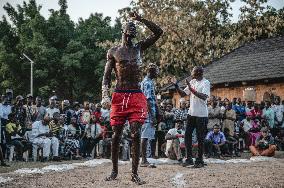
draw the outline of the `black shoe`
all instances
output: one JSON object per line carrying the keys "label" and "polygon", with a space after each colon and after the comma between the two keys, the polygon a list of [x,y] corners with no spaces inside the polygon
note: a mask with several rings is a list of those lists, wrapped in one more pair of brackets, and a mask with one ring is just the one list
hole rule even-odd
{"label": "black shoe", "polygon": [[183,163],[183,158],[179,158],[181,159],[178,159],[178,163],[181,164]]}
{"label": "black shoe", "polygon": [[109,175],[111,176],[106,177],[105,180],[106,181],[111,181],[115,180],[118,174],[116,172],[112,171],[113,172]]}
{"label": "black shoe", "polygon": [[47,162],[48,161],[48,157],[43,157],[41,161],[42,162]]}
{"label": "black shoe", "polygon": [[186,159],[184,164],[183,162],[183,165],[181,166],[186,167],[194,165],[193,159],[191,158],[192,159]]}
{"label": "black shoe", "polygon": [[6,167],[10,167],[10,165],[7,165],[4,161],[0,163],[2,164],[0,166]]}
{"label": "black shoe", "polygon": [[58,156],[54,156],[53,159],[54,160],[52,161],[61,162],[61,158]]}
{"label": "black shoe", "polygon": [[195,162],[194,166],[192,167],[195,168],[201,168],[207,165],[208,164],[205,164],[203,160],[198,160],[198,158]]}

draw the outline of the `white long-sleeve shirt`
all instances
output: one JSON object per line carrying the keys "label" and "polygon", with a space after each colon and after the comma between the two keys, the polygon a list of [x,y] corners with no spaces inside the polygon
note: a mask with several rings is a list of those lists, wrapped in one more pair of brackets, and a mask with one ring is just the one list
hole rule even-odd
{"label": "white long-sleeve shirt", "polygon": [[8,115],[11,113],[11,109],[12,110],[10,105],[6,105],[0,104],[0,118],[7,119],[8,119]]}
{"label": "white long-sleeve shirt", "polygon": [[33,123],[32,126],[32,134],[30,140],[33,141],[33,139],[37,137],[38,135],[46,133],[49,133],[50,129],[49,131],[49,126],[47,125],[43,125],[42,121],[37,121]]}

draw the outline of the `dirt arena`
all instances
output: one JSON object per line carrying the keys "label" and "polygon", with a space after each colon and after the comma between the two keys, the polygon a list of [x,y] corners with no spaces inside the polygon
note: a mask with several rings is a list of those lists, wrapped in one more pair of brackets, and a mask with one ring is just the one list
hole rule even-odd
{"label": "dirt arena", "polygon": [[102,188],[117,187],[188,187],[192,188],[197,187],[214,187],[219,188],[224,187],[261,187],[265,188],[270,187],[284,187],[284,159],[277,159],[273,161],[263,161],[259,162],[255,161],[251,162],[233,163],[227,163],[223,164],[219,163],[210,163],[204,168],[199,169],[187,168],[180,166],[177,164],[158,164],[156,168],[140,168],[139,170],[141,178],[147,182],[141,186],[137,186],[130,181],[131,169],[130,163],[120,164],[119,168],[120,173],[116,181],[106,182],[103,180],[107,174],[109,174],[111,170],[111,163],[108,161],[92,167],[84,166],[79,166],[73,169],[66,169],[62,171],[51,171],[44,173],[20,173],[16,171],[0,174],[0,181],[2,177],[1,187],[14,188],[33,188],[37,187],[64,188],[87,188],[100,187]]}

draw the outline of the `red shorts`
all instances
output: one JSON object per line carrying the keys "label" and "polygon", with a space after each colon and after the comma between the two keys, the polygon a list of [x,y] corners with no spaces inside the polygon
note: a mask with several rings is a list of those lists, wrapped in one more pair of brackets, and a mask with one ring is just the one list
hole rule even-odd
{"label": "red shorts", "polygon": [[136,122],[143,124],[147,116],[147,101],[145,96],[141,90],[117,90],[113,93],[112,97],[111,112],[110,116],[111,120],[111,126],[124,125],[127,119],[129,123]]}

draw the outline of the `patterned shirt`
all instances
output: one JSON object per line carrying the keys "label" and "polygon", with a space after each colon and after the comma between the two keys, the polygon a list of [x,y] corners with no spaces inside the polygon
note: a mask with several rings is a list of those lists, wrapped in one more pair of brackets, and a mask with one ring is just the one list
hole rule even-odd
{"label": "patterned shirt", "polygon": [[152,79],[150,79],[147,75],[141,83],[141,89],[147,99],[148,102],[150,102],[151,114],[154,114],[155,116],[157,109],[156,103],[155,90],[155,85]]}

